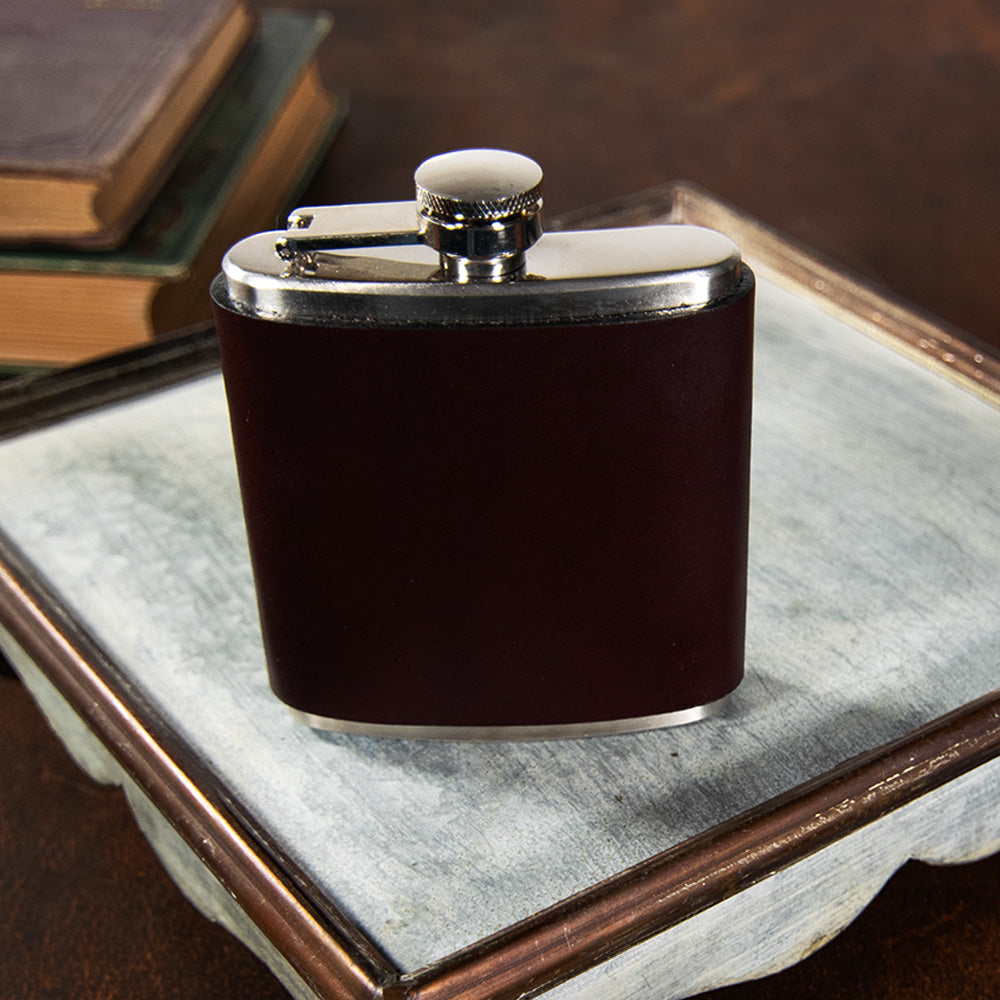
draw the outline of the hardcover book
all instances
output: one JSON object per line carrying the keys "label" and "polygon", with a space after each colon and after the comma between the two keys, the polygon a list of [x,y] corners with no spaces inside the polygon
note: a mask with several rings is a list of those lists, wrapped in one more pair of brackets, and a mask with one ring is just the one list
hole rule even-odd
{"label": "hardcover book", "polygon": [[177,152],[252,36],[255,19],[240,0],[141,0],[127,5],[98,0],[8,0],[0,34],[0,122],[0,241],[9,242],[37,241],[112,246],[121,241],[129,225],[149,201]]}
{"label": "hardcover book", "polygon": [[259,41],[154,201],[120,249],[109,252],[44,248],[19,248],[0,251],[0,294],[6,305],[0,319],[0,361],[12,365],[63,365],[146,341],[156,335],[210,320],[209,284],[226,249],[245,234],[273,227],[295,196],[342,119],[347,104],[323,88],[315,58],[316,48],[331,26],[328,15],[265,13],[261,19]]}

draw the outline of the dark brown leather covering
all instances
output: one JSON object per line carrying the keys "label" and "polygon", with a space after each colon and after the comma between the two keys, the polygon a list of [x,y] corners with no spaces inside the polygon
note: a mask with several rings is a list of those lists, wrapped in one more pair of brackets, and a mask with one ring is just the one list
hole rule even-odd
{"label": "dark brown leather covering", "polygon": [[217,310],[217,325],[272,685],[283,700],[308,713],[353,721],[409,725],[537,725],[641,717],[690,708],[720,699],[740,682],[743,667],[752,364],[753,277],[748,272],[736,296],[712,308],[632,322],[522,328],[356,329],[292,326]]}

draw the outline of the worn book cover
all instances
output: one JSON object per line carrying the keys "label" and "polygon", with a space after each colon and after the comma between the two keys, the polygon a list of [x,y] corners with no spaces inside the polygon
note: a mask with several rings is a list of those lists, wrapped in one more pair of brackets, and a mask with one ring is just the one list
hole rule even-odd
{"label": "worn book cover", "polygon": [[152,336],[210,320],[208,285],[218,271],[222,255],[238,238],[279,224],[346,113],[346,100],[328,92],[320,80],[314,53],[332,23],[326,14],[264,13],[257,46],[124,246],[112,253],[34,248],[0,251],[0,294],[6,305],[0,317],[0,362],[11,364],[66,364],[148,340]]}
{"label": "worn book cover", "polygon": [[252,37],[255,18],[240,0],[28,0],[6,0],[0,25],[0,242],[40,241],[108,246],[121,241],[128,225],[155,193],[167,169]]}

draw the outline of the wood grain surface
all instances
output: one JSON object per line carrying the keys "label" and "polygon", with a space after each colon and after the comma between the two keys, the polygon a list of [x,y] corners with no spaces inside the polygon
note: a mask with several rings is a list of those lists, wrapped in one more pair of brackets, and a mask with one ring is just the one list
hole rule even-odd
{"label": "wood grain surface", "polygon": [[[789,0],[585,3],[518,0],[495,6],[343,0],[332,7],[338,22],[323,54],[326,81],[351,92],[351,119],[304,198],[312,203],[408,198],[413,168],[427,155],[467,145],[502,145],[534,155],[546,170],[548,213],[556,214],[683,176],[996,347],[1000,345],[1000,309],[993,280],[1000,256],[1000,149],[995,110],[1000,103],[1000,12],[986,2],[844,2],[836,10]],[[0,685],[0,989],[2,997],[278,998],[285,993],[262,965],[224,932],[203,920],[168,881],[118,793],[85,779],[50,734],[17,680],[3,672]],[[847,931],[804,962],[770,979],[713,992],[715,998],[970,998],[994,995],[1000,983],[1000,858],[955,868],[907,865]]]}

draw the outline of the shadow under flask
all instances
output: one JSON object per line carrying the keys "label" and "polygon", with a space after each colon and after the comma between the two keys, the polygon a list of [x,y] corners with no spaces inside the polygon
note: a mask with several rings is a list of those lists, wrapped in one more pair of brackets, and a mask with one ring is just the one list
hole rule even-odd
{"label": "shadow under flask", "polygon": [[687,224],[542,233],[541,169],[529,158],[499,150],[462,150],[428,159],[416,172],[416,201],[299,209],[285,231],[252,235],[229,250],[212,290],[244,511],[271,687],[306,723],[339,731],[407,737],[511,739],[574,737],[687,723],[715,713],[743,676],[746,595],[754,277],[733,243],[720,233]]}

